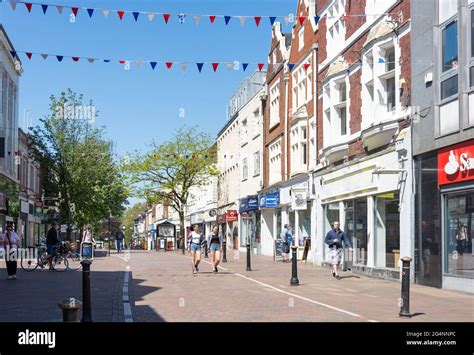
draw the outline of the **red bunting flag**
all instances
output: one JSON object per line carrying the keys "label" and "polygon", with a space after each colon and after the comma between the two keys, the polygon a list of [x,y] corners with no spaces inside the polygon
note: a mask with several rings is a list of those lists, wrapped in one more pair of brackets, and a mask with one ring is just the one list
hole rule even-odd
{"label": "red bunting flag", "polygon": [[264,68],[264,63],[258,63],[258,67],[260,71]]}
{"label": "red bunting flag", "polygon": [[117,11],[118,17],[119,15],[120,20],[122,20],[124,15],[124,11]]}
{"label": "red bunting flag", "polygon": [[212,66],[215,73],[217,69],[219,65],[219,63],[218,62],[214,62],[213,64],[212,62]]}
{"label": "red bunting flag", "polygon": [[71,9],[73,14],[75,15],[73,16],[77,16],[78,12],[78,8],[77,7],[72,7]]}
{"label": "red bunting flag", "polygon": [[310,66],[310,64],[309,63],[305,63],[304,66],[305,70],[307,70]]}
{"label": "red bunting flag", "polygon": [[72,59],[74,62],[78,62],[80,58],[78,57],[72,57]]}
{"label": "red bunting flag", "polygon": [[28,12],[31,12],[32,6],[32,4],[30,3],[25,3],[26,9],[27,7]]}
{"label": "red bunting flag", "polygon": [[260,16],[256,16],[254,17],[257,28],[258,27],[261,20],[261,17]]}
{"label": "red bunting flag", "polygon": [[28,52],[25,53],[28,58],[31,59],[32,55],[32,53]]}
{"label": "red bunting flag", "polygon": [[127,62],[124,60],[119,60],[120,65],[121,64],[125,64]]}
{"label": "red bunting flag", "polygon": [[305,17],[302,17],[302,16],[298,18],[299,21],[302,26],[305,20]]}
{"label": "red bunting flag", "polygon": [[209,16],[209,17],[211,24],[213,24],[216,18],[216,16],[213,15]]}
{"label": "red bunting flag", "polygon": [[168,69],[172,69],[171,68],[173,64],[173,62],[167,62],[165,63]]}
{"label": "red bunting flag", "polygon": [[166,24],[167,24],[170,17],[170,14],[163,14],[163,17]]}

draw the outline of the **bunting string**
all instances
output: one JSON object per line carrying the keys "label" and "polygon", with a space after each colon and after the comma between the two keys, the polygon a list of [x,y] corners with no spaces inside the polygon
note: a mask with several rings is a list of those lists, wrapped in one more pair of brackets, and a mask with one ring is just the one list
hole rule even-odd
{"label": "bunting string", "polygon": [[[85,15],[91,18],[97,14],[102,14],[105,18],[109,17],[110,13],[115,13],[118,19],[122,21],[126,15],[132,16],[135,22],[138,22],[140,17],[146,17],[150,23],[157,17],[161,17],[166,25],[168,24],[171,18],[178,19],[179,23],[184,23],[187,18],[192,18],[197,26],[203,18],[207,18],[211,24],[214,24],[218,18],[223,20],[226,27],[233,20],[238,20],[243,28],[248,19],[252,20],[256,27],[260,26],[262,19],[266,19],[267,23],[273,26],[277,19],[283,20],[286,25],[297,22],[303,25],[305,21],[312,20],[317,24],[321,18],[320,16],[296,16],[293,14],[282,16],[256,16],[242,15],[244,16],[215,14],[216,15],[173,13],[151,12],[128,10],[122,10],[102,8],[76,7],[68,5],[60,5],[45,3],[30,2],[18,0],[9,0],[12,9],[15,11],[18,4],[23,4],[28,14],[32,12],[34,6],[40,8],[45,16],[50,8],[55,8],[60,15],[64,13],[64,9],[68,9],[75,17],[78,17],[80,11],[85,12]],[[352,17],[395,15],[390,13],[370,14],[364,14],[351,14],[334,16],[330,16],[326,14],[323,17],[328,19],[333,18],[341,19],[347,21]]]}

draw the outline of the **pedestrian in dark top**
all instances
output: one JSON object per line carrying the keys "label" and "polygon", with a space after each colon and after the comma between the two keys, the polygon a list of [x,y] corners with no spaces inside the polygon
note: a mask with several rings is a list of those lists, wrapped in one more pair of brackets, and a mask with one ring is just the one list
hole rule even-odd
{"label": "pedestrian in dark top", "polygon": [[343,249],[343,245],[349,248],[353,248],[349,239],[345,234],[339,227],[339,222],[335,221],[333,224],[333,228],[326,234],[325,243],[330,247],[329,255],[333,268],[332,274],[338,281],[340,278],[338,271],[338,267],[341,261]]}
{"label": "pedestrian in dark top", "polygon": [[116,233],[116,237],[117,247],[118,253],[121,253],[122,249],[123,242],[124,238],[124,233],[120,230],[119,229]]}
{"label": "pedestrian in dark top", "polygon": [[4,251],[8,276],[8,280],[16,280],[17,263],[16,252],[17,254],[19,243],[20,245],[20,239],[16,233],[13,229],[13,225],[9,223],[6,227],[6,231],[3,235],[0,235],[0,249]]}
{"label": "pedestrian in dark top", "polygon": [[217,267],[220,261],[221,243],[221,239],[222,239],[218,231],[218,226],[213,224],[212,231],[208,236],[207,239],[208,250],[209,248],[211,255],[211,261],[213,268],[213,272],[216,273],[218,272],[218,267]]}
{"label": "pedestrian in dark top", "polygon": [[58,232],[58,224],[55,222],[53,222],[49,225],[51,226],[48,232],[47,233],[46,240],[47,252],[49,256],[52,256],[54,251],[54,247],[59,243]]}

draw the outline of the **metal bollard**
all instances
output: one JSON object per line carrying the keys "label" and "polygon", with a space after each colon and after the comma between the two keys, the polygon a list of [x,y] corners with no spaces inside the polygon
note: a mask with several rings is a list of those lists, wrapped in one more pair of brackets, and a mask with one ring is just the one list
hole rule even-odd
{"label": "metal bollard", "polygon": [[204,257],[207,258],[208,258],[208,246],[206,241],[204,244],[205,252],[205,253]]}
{"label": "metal bollard", "polygon": [[223,258],[222,262],[227,263],[226,253],[227,249],[226,244],[226,238],[224,238],[222,244],[223,242],[222,246],[223,252]]}
{"label": "metal bollard", "polygon": [[411,315],[409,309],[410,275],[410,262],[413,260],[409,257],[404,257],[401,259],[403,263],[402,270],[401,300],[401,304],[399,316],[404,317],[410,317]]}
{"label": "metal bollard", "polygon": [[62,310],[63,314],[63,322],[79,322],[79,310],[81,307],[82,303],[78,300],[72,297],[64,300],[58,304],[58,307]]}
{"label": "metal bollard", "polygon": [[92,322],[91,311],[91,297],[90,270],[90,266],[92,262],[91,260],[82,260],[81,264],[83,268],[82,289],[83,297],[83,310],[81,322]]}
{"label": "metal bollard", "polygon": [[250,243],[247,243],[246,248],[247,246],[247,264],[246,271],[251,271],[251,264],[250,247]]}
{"label": "metal bollard", "polygon": [[292,276],[290,281],[290,285],[293,286],[297,286],[299,285],[299,281],[297,275],[297,249],[296,245],[291,247],[292,251]]}

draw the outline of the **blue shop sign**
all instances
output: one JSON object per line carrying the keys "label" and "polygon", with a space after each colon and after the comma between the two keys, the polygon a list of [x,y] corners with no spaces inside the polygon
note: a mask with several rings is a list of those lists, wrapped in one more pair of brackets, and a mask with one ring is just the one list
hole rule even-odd
{"label": "blue shop sign", "polygon": [[256,210],[259,208],[258,200],[258,196],[249,196],[249,197],[242,199],[240,203],[239,212],[245,212],[249,211]]}
{"label": "blue shop sign", "polygon": [[280,200],[280,196],[279,192],[275,192],[277,193],[271,193],[263,195],[260,196],[260,207],[263,208],[274,208],[278,207]]}

